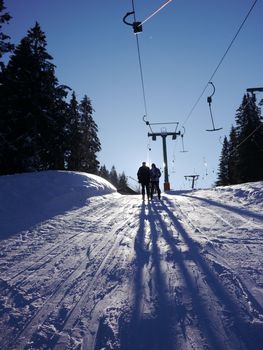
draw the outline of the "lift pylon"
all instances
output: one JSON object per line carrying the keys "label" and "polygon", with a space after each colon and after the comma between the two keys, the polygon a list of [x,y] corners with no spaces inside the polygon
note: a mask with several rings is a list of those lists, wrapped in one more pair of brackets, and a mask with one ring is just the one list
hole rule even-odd
{"label": "lift pylon", "polygon": [[163,149],[164,169],[164,191],[169,191],[170,189],[169,177],[168,172],[167,150],[166,143],[166,137],[168,136],[172,136],[172,139],[175,140],[180,133],[180,131],[178,132],[169,132],[162,130],[164,131],[155,133],[154,132],[148,133],[148,137],[152,137],[152,140],[155,141],[158,136],[162,137]]}

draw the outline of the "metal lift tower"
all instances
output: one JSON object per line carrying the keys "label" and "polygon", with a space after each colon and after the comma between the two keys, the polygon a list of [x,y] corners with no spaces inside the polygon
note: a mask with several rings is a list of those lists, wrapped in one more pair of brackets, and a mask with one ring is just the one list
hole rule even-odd
{"label": "metal lift tower", "polygon": [[169,177],[168,170],[167,154],[166,137],[168,136],[172,136],[172,138],[174,141],[179,134],[180,136],[180,130],[179,132],[173,131],[175,132],[167,132],[166,129],[162,128],[164,129],[160,132],[155,133],[155,132],[148,133],[148,137],[152,137],[152,140],[155,141],[158,136],[162,137],[163,150],[164,168],[164,191],[169,191],[170,189]]}

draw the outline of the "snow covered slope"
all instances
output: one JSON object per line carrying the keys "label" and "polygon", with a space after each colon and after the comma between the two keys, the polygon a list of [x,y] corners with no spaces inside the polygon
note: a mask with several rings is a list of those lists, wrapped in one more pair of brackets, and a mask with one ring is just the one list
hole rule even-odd
{"label": "snow covered slope", "polygon": [[95,175],[75,172],[55,171],[46,171],[42,172],[3,176],[0,176],[0,201],[2,204],[0,210],[0,239],[4,236],[12,234],[28,228],[35,224],[71,209],[83,206],[90,197],[95,196],[99,196],[115,192],[117,191],[109,182]]}
{"label": "snow covered slope", "polygon": [[263,342],[263,269],[262,255],[263,245],[263,182],[203,190],[179,192],[172,191],[163,195],[161,201],[156,198],[150,203],[143,203],[140,195],[122,196],[106,181],[96,176],[82,173],[52,171],[0,177],[0,350],[28,349],[117,350],[200,350],[227,349],[261,350]]}

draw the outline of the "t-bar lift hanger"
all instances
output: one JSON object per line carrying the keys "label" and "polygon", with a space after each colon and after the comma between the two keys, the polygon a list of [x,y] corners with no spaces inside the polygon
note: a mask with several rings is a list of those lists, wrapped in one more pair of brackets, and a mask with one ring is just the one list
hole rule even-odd
{"label": "t-bar lift hanger", "polygon": [[215,91],[215,87],[213,83],[211,82],[208,83],[211,84],[213,88],[213,91],[211,95],[207,97],[207,101],[209,105],[209,109],[212,123],[213,129],[208,129],[205,131],[207,131],[211,132],[220,130],[223,128],[215,128],[213,117],[211,106],[212,100],[212,96],[214,95]]}
{"label": "t-bar lift hanger", "polygon": [[182,143],[182,151],[180,152],[185,153],[189,151],[185,150],[183,137],[184,137],[185,132],[185,128],[183,127],[182,126],[183,130],[183,133],[180,134]]}
{"label": "t-bar lift hanger", "polygon": [[[140,22],[141,21],[136,21],[135,16],[135,11],[127,12],[125,16],[123,17],[123,21],[124,23],[133,27],[133,30],[135,34],[142,32],[142,25],[145,23],[156,14],[172,1],[173,0],[167,0],[156,10],[147,17],[144,21]],[[126,19],[126,18],[131,15],[134,15],[134,22],[132,23],[127,22]]]}
{"label": "t-bar lift hanger", "polygon": [[127,12],[125,16],[123,17],[123,21],[124,23],[133,27],[133,30],[135,34],[142,32],[142,22],[136,21],[135,21],[132,23],[127,22],[126,19],[128,16],[136,14],[135,13],[135,11],[130,11],[132,12]]}

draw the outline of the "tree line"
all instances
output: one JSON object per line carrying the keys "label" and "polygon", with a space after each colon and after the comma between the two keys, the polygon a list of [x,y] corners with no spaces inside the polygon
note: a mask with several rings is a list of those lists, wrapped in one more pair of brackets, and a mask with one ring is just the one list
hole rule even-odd
{"label": "tree line", "polygon": [[[11,16],[6,10],[3,0],[0,0],[0,175],[10,174],[33,171],[50,170],[60,170],[81,171],[101,175],[115,185],[127,185],[127,180],[125,174],[118,175],[115,168],[108,171],[105,166],[101,167],[97,157],[98,153],[101,149],[101,144],[98,135],[98,127],[93,117],[94,111],[90,98],[86,95],[78,102],[75,92],[68,86],[60,84],[55,74],[56,66],[52,63],[53,57],[48,53],[46,37],[38,22],[30,29],[17,46],[10,42],[11,38],[2,32],[2,26],[11,20]],[[8,62],[4,63],[3,54],[9,54]]]}
{"label": "tree line", "polygon": [[245,94],[239,108],[237,109],[235,119],[235,126],[232,126],[228,137],[225,136],[223,143],[219,164],[218,177],[216,184],[218,186],[230,185],[263,180],[263,126],[260,109],[257,105],[255,95]]}
{"label": "tree line", "polygon": [[118,174],[114,165],[111,167],[110,171],[107,169],[105,165],[104,165],[100,167],[99,172],[99,176],[100,176],[112,183],[117,189],[119,192],[124,193],[135,193],[128,185],[127,177],[124,172]]}

